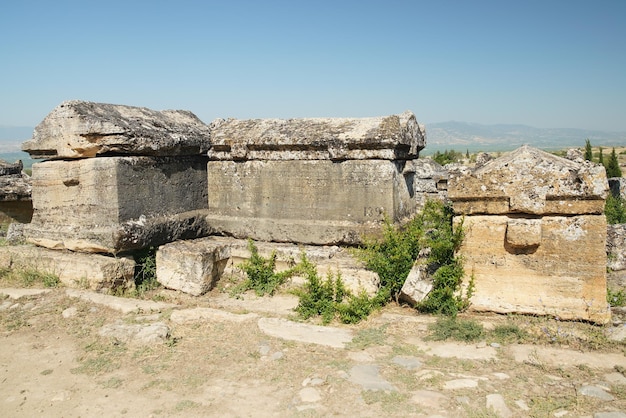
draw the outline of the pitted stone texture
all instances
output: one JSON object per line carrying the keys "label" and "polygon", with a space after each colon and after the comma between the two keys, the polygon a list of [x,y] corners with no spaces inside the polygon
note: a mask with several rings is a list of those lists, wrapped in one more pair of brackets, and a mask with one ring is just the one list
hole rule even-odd
{"label": "pitted stone texture", "polygon": [[209,157],[214,160],[328,160],[383,159],[392,160],[417,158],[420,150],[425,147],[426,140],[424,127],[418,124],[413,112],[407,111],[401,114],[383,117],[361,118],[334,118],[272,119],[239,120],[235,119],[217,119],[211,125],[211,148],[208,153]]}
{"label": "pitted stone texture", "polygon": [[327,326],[319,326],[302,323],[297,323],[278,318],[259,318],[258,325],[261,331],[267,335],[278,338],[312,344],[316,344],[336,348],[343,348],[352,341],[353,335],[352,331],[346,329]]}
{"label": "pitted stone texture", "polygon": [[210,290],[219,279],[225,268],[230,256],[230,248],[224,245],[220,245],[209,239],[201,239],[189,241],[178,241],[161,246],[156,253],[156,271],[157,281],[167,288],[181,291],[198,297]]}
{"label": "pitted stone texture", "polygon": [[400,296],[401,299],[414,305],[422,301],[430,293],[433,288],[433,279],[428,275],[427,268],[427,264],[422,260],[417,260],[408,275],[401,289]]}
{"label": "pitted stone texture", "polygon": [[[473,276],[475,288],[470,308],[479,311],[493,311],[501,313],[524,313],[546,315],[556,315],[564,319],[579,319],[602,323],[606,323],[611,317],[606,301],[606,268],[605,261],[606,221],[603,215],[559,216],[545,216],[533,221],[533,229],[541,227],[541,234],[534,234],[527,247],[508,245],[506,236],[510,223],[519,219],[503,216],[483,216],[465,216],[463,227],[467,233],[458,254],[464,259],[465,283]],[[458,216],[454,221],[461,222]]]}
{"label": "pitted stone texture", "polygon": [[24,143],[22,149],[30,154],[32,158],[54,159],[83,158],[111,154],[150,156],[201,155],[208,151],[210,140],[210,128],[189,111],[175,110],[156,111],[147,108],[89,102],[74,100],[64,102],[58,106],[35,128],[33,139]]}
{"label": "pitted stone texture", "polygon": [[626,270],[626,224],[617,224],[613,225],[607,225],[607,241],[606,245],[607,253],[607,265],[611,270],[616,271]]}
{"label": "pitted stone texture", "polygon": [[16,221],[22,223],[27,223],[31,221],[33,212],[33,207],[31,199],[32,187],[32,178],[23,172],[23,164],[20,159],[14,163],[10,163],[0,160],[0,223],[8,223]]}
{"label": "pitted stone texture", "polygon": [[194,238],[208,234],[205,215],[192,212],[207,207],[206,157],[109,157],[64,161],[47,161],[33,165],[33,200],[34,212],[32,221],[25,229],[25,235],[29,241],[45,247],[58,249],[65,248],[77,251],[114,253],[158,245],[180,238]]}
{"label": "pitted stone texture", "polygon": [[528,146],[524,146],[507,155],[491,161],[469,173],[451,172],[448,183],[448,193],[456,214],[496,214],[521,213],[537,215],[566,214],[603,214],[604,202],[608,192],[608,185],[603,165],[586,162],[578,162],[565,159]]}
{"label": "pitted stone texture", "polygon": [[350,244],[359,243],[364,235],[378,231],[385,215],[394,222],[410,217],[414,213],[416,205],[411,184],[402,172],[403,163],[380,160],[334,162],[326,160],[312,161],[210,161],[208,165],[209,207],[209,222],[211,226],[227,235],[258,240],[324,245],[341,243]]}
{"label": "pitted stone texture", "polygon": [[65,286],[87,288],[98,291],[106,291],[118,288],[126,289],[134,287],[134,273],[135,263],[133,259],[128,257],[111,257],[95,254],[84,254],[65,251],[58,251],[27,245],[20,245],[16,246],[6,246],[0,247],[0,268],[14,268],[31,269],[42,272],[55,274]]}
{"label": "pitted stone texture", "polygon": [[430,158],[425,158],[407,161],[402,172],[408,184],[412,183],[413,196],[416,202],[416,210],[421,210],[425,205],[428,200],[434,199],[443,201],[447,201],[447,192],[448,172],[439,164]]}

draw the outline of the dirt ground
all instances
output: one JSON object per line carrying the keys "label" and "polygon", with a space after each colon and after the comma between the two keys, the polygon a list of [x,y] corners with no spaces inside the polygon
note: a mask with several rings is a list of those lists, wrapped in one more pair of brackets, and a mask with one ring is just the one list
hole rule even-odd
{"label": "dirt ground", "polygon": [[[496,343],[490,336],[473,343],[426,341],[428,326],[436,320],[402,307],[390,306],[359,325],[331,325],[354,333],[353,341],[343,349],[273,337],[262,332],[255,318],[239,321],[218,318],[179,323],[171,321],[172,309],[124,314],[99,304],[70,297],[62,287],[44,294],[0,301],[0,417],[117,417],[222,416],[235,417],[282,416],[305,417],[340,416],[443,416],[456,417],[593,416],[597,413],[626,411],[626,345],[606,343],[600,327],[531,317],[469,316],[490,328],[510,321],[538,334],[535,341]],[[247,295],[238,300],[218,292],[197,299],[161,289],[157,298],[188,308],[207,306],[238,314],[256,312],[259,318],[271,317],[294,318],[290,310],[295,301],[289,294],[273,299]],[[168,339],[149,344],[127,343],[98,334],[103,326],[117,322],[124,324],[166,323],[171,331]],[[372,389],[356,374],[364,364],[389,386],[383,390]],[[504,400],[504,410],[498,410],[497,400]],[[588,395],[589,386],[600,393]]]}

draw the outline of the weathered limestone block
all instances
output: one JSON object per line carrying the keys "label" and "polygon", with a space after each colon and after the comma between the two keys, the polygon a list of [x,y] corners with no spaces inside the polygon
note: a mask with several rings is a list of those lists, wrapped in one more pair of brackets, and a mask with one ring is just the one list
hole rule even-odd
{"label": "weathered limestone block", "polygon": [[427,265],[421,260],[417,260],[408,275],[406,280],[401,289],[400,298],[401,299],[413,305],[418,303],[425,299],[428,294],[433,290],[433,282],[432,277],[429,276],[427,270]]}
{"label": "weathered limestone block", "polygon": [[33,209],[31,197],[32,185],[31,177],[23,172],[23,164],[20,159],[14,163],[10,163],[0,160],[0,223],[10,223],[14,221],[25,223],[30,222],[33,213]]}
{"label": "weathered limestone block", "polygon": [[466,236],[459,251],[465,262],[465,284],[473,277],[475,286],[471,309],[550,315],[566,319],[574,319],[605,323],[611,318],[606,301],[606,220],[603,210],[608,188],[604,167],[578,159],[573,161],[555,156],[539,150],[524,146],[504,157],[489,162],[473,171],[451,173],[447,189],[456,215],[455,222],[463,220]]}
{"label": "weathered limestone block", "polygon": [[607,225],[607,265],[611,270],[616,271],[626,270],[626,224]]}
{"label": "weathered limestone block", "polygon": [[361,118],[310,118],[281,120],[277,119],[258,119],[254,120],[218,119],[211,124],[211,147],[207,155],[213,160],[337,160],[374,159],[403,160],[417,158],[420,150],[425,147],[425,131],[423,126],[417,123],[414,113],[407,111],[401,114],[383,117]]}
{"label": "weathered limestone block", "polygon": [[185,241],[178,241],[161,246],[156,253],[156,271],[157,281],[167,288],[181,291],[198,297],[210,290],[220,278],[230,257],[230,247],[219,244],[212,239],[201,239]]}
{"label": "weathered limestone block", "polygon": [[435,161],[429,158],[419,159],[407,161],[403,171],[405,178],[413,183],[413,196],[416,202],[416,211],[422,210],[428,200],[435,199],[445,201],[447,200],[447,191],[448,171]]}
{"label": "weathered limestone block", "polygon": [[[255,241],[255,246],[262,257],[269,258],[273,251],[276,255],[276,271],[284,271],[291,267],[300,260],[302,253],[306,254],[308,260],[315,264],[320,277],[324,277],[329,273],[340,273],[343,281],[347,288],[355,294],[365,291],[372,297],[378,290],[380,282],[378,275],[372,271],[366,270],[362,262],[351,256],[348,251],[336,246],[313,246],[271,242]],[[230,258],[224,272],[224,276],[243,274],[239,266],[251,256],[248,246],[248,241],[226,237],[209,237],[193,241],[206,241],[230,248]],[[298,283],[298,278],[293,279]]]}
{"label": "weathered limestone block", "polygon": [[35,128],[33,139],[24,143],[22,149],[30,154],[32,158],[59,159],[94,157],[100,155],[132,155],[155,156],[198,155],[206,153],[210,142],[210,128],[190,112],[179,110],[154,111],[148,108],[88,102],[75,100],[64,102],[58,106]]}
{"label": "weathered limestone block", "polygon": [[503,245],[512,221],[516,224],[519,220],[505,215],[468,216],[464,218],[465,238],[459,252],[463,258],[466,274],[465,283],[474,276],[475,292],[471,299],[471,309],[479,311],[492,311],[502,313],[524,313],[557,316],[564,319],[581,319],[605,324],[611,317],[606,301],[606,265],[605,261],[606,221],[604,216],[592,215],[568,216],[545,216],[530,225],[531,230],[541,227],[541,234],[532,233],[525,248],[521,240],[517,240],[518,246]]}
{"label": "weathered limestone block", "polygon": [[325,160],[307,161],[209,161],[208,166],[209,212],[208,223],[218,231],[239,238],[252,238],[256,240],[326,245],[342,243],[353,244],[358,243],[364,235],[378,230],[385,215],[395,222],[413,215],[416,205],[413,188],[412,173],[403,174],[403,163],[381,160],[354,160],[339,162]]}
{"label": "weathered limestone block", "polygon": [[198,213],[197,209],[207,209],[207,190],[206,157],[107,157],[65,161],[47,161],[33,165],[33,195],[34,215],[31,223],[26,226],[25,235],[30,242],[49,248],[65,248],[77,251],[115,253],[157,245],[180,238],[194,238],[209,234],[205,213]]}
{"label": "weathered limestone block", "polygon": [[57,275],[62,283],[66,286],[76,288],[86,288],[104,292],[118,288],[127,289],[134,287],[134,277],[135,261],[130,257],[111,257],[95,254],[85,254],[54,250],[28,245],[18,245],[0,247],[0,268],[29,269]]}
{"label": "weathered limestone block", "polygon": [[528,146],[523,146],[510,154],[487,163],[469,174],[451,172],[448,183],[448,196],[453,202],[454,212],[466,214],[495,214],[522,213],[539,215],[552,214],[602,214],[608,190],[605,171],[603,165],[568,160]]}

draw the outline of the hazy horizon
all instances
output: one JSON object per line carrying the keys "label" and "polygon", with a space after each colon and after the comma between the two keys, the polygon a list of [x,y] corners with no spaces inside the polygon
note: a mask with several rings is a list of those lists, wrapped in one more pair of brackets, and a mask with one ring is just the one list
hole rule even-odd
{"label": "hazy horizon", "polygon": [[8,41],[0,44],[2,90],[0,96],[0,125],[36,126],[57,104],[72,99],[164,109],[188,109],[207,123],[218,117],[252,118],[341,117],[381,116],[412,110],[421,123],[429,124],[455,120],[483,124],[523,124],[539,128],[570,128],[626,132],[626,24],[626,2],[618,0],[570,0],[507,2],[496,0],[457,1],[382,0],[293,2],[284,0],[182,1],[177,2],[116,0],[86,3],[73,0],[61,0],[53,2],[7,2],[4,6],[0,36]]}

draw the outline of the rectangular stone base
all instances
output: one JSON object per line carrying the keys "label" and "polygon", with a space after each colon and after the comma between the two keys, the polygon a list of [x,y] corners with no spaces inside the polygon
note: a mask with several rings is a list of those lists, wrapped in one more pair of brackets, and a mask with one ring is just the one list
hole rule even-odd
{"label": "rectangular stone base", "polygon": [[470,309],[478,311],[490,311],[502,313],[521,313],[557,316],[563,319],[571,319],[605,323],[610,320],[610,312],[606,300],[606,221],[604,215],[583,215],[579,216],[547,216],[532,219],[504,216],[468,216],[463,219],[466,235],[459,253],[464,259],[465,283],[474,278],[475,289]]}
{"label": "rectangular stone base", "polygon": [[192,237],[198,236],[191,229],[205,226],[203,216],[195,215],[185,216],[180,214],[207,208],[207,196],[206,157],[101,157],[69,161],[47,161],[33,165],[33,189],[32,198],[34,210],[32,221],[25,229],[25,236],[31,242],[50,248],[67,248],[75,251],[116,253],[158,244],[185,236]]}
{"label": "rectangular stone base", "polygon": [[98,291],[107,291],[119,288],[128,289],[134,287],[134,277],[135,261],[129,257],[111,257],[95,254],[74,253],[67,251],[59,251],[27,245],[7,246],[0,247],[0,267],[7,268],[38,271],[55,274],[65,286],[77,288],[86,288]]}
{"label": "rectangular stone base", "polygon": [[413,198],[413,173],[403,174],[403,163],[381,160],[356,160],[336,162],[326,160],[288,161],[212,161],[208,162],[209,212],[208,223],[224,234],[261,240],[318,244],[357,243],[365,233],[380,225],[385,216],[395,223],[413,214],[416,204]]}

